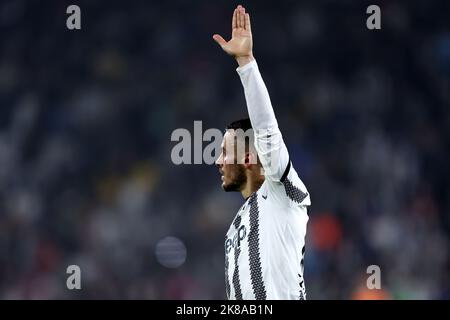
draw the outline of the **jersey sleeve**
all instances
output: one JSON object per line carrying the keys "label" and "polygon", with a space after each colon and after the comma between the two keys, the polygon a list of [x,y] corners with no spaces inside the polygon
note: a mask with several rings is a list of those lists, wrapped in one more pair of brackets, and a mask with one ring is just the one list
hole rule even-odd
{"label": "jersey sleeve", "polygon": [[254,60],[249,63],[236,69],[240,77],[243,86],[250,120],[254,131],[255,140],[254,144],[263,168],[265,177],[269,184],[269,188],[276,194],[283,198],[287,198],[291,204],[301,204],[310,205],[309,195],[304,185],[293,168],[290,160],[288,151],[280,131],[278,125],[267,89],[260,73],[256,60]]}
{"label": "jersey sleeve", "polygon": [[244,90],[250,120],[254,131],[255,141],[255,147],[264,170],[265,177],[269,180],[276,181],[280,180],[289,162],[289,156],[276,120],[268,92],[260,73],[256,61],[254,60],[242,67],[237,68]]}

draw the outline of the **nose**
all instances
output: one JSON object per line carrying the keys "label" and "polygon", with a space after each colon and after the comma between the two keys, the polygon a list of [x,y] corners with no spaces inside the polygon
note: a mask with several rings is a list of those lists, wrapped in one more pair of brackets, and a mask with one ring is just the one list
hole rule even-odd
{"label": "nose", "polygon": [[215,162],[215,164],[219,169],[222,168],[223,164],[223,156],[221,153],[220,155]]}

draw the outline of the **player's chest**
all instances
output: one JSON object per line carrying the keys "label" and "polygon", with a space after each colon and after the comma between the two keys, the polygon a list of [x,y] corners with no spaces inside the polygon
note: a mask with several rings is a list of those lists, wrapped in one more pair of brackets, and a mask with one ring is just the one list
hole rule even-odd
{"label": "player's chest", "polygon": [[229,228],[225,240],[225,254],[232,253],[236,250],[241,250],[243,245],[244,244],[250,241],[249,237],[253,233],[257,232],[261,236],[259,229],[268,227],[267,224],[271,222],[266,220],[271,216],[267,212],[271,210],[270,205],[266,202],[261,202],[260,197],[255,197],[252,201],[248,201],[241,206]]}
{"label": "player's chest", "polygon": [[242,243],[246,241],[250,230],[250,223],[249,218],[250,210],[250,206],[246,203],[239,210],[230,226],[226,235],[225,242],[225,253],[228,254],[233,251],[241,248]]}

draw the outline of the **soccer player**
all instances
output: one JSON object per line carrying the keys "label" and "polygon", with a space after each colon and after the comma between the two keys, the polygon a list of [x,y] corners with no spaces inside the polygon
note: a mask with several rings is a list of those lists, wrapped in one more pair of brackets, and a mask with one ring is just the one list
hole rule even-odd
{"label": "soccer player", "polygon": [[[239,191],[246,200],[238,212],[227,233],[225,241],[225,266],[226,292],[228,299],[306,299],[305,283],[303,278],[306,228],[308,219],[307,208],[310,204],[310,197],[305,186],[294,169],[277,123],[268,93],[252,53],[252,35],[249,14],[245,12],[245,8],[239,5],[234,11],[232,21],[232,39],[226,42],[220,35],[215,34],[213,38],[224,51],[235,58],[239,66],[237,70],[244,88],[249,119],[235,121],[228,126],[222,142],[222,152],[216,162],[222,179],[222,188],[226,191]],[[244,135],[237,133],[250,129],[251,134],[247,142]],[[239,152],[238,144],[245,145],[243,152]]]}

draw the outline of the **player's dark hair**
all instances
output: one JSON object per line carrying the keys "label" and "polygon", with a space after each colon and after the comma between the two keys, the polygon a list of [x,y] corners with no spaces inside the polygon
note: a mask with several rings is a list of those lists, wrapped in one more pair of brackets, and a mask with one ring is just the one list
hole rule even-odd
{"label": "player's dark hair", "polygon": [[238,129],[242,129],[244,132],[248,130],[248,129],[252,129],[252,126],[249,118],[244,118],[246,119],[242,119],[234,121],[227,125],[226,129],[228,130],[231,129],[237,130]]}
{"label": "player's dark hair", "polygon": [[[242,119],[234,121],[227,125],[226,130],[239,130],[237,131],[238,133],[241,129],[243,134],[239,133],[239,134],[235,136],[235,139],[243,139],[244,142],[245,140],[245,152],[249,152],[249,150],[253,148],[254,142],[254,135],[253,130],[250,119],[248,118],[244,118],[246,119]],[[235,152],[237,152],[237,143],[235,146]],[[258,156],[257,160],[259,164],[259,159]],[[249,130],[251,130],[249,135],[248,129]],[[256,152],[255,150],[255,154],[257,155]]]}

